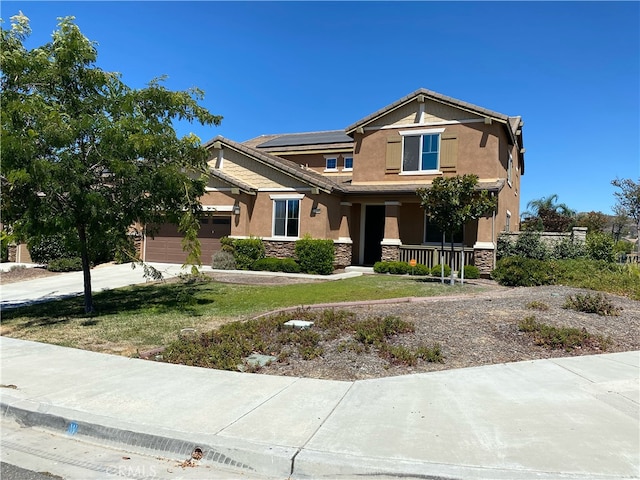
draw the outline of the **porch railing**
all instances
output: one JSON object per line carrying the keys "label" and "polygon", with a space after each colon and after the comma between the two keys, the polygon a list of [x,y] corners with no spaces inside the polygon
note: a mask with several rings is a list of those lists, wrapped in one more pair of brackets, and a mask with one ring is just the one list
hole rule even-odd
{"label": "porch railing", "polygon": [[[412,259],[416,259],[417,263],[426,265],[429,269],[441,262],[441,247],[433,245],[426,246],[420,245],[404,245],[399,247],[399,261],[408,262]],[[474,250],[470,247],[465,247],[455,246],[452,254],[450,245],[446,245],[443,253],[442,262],[447,265],[452,265],[455,271],[459,270],[462,264],[462,257],[464,254],[464,265],[473,265],[474,257]],[[453,263],[450,262],[452,255],[453,255]]]}

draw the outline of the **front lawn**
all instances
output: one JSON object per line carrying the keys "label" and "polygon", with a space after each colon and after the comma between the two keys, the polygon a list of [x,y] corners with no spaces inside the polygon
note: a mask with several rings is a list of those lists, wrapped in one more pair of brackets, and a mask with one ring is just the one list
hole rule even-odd
{"label": "front lawn", "polygon": [[83,297],[68,299],[4,311],[0,333],[7,336],[96,351],[129,355],[168,344],[177,338],[182,328],[195,328],[199,332],[211,330],[231,321],[248,319],[262,313],[281,308],[332,302],[356,301],[416,296],[420,297],[456,294],[480,290],[477,286],[451,286],[421,281],[414,278],[378,275],[366,275],[359,277],[335,281],[285,285],[245,285],[216,282],[193,282],[155,283],[106,291],[93,295],[96,312],[92,315],[83,314]]}

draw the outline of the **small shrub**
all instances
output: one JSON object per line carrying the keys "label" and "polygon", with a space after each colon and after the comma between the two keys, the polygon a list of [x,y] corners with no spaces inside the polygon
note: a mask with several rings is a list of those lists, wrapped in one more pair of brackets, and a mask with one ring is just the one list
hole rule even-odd
{"label": "small shrub", "polygon": [[519,330],[530,335],[535,344],[548,348],[555,349],[562,349],[569,351],[579,348],[591,348],[605,350],[611,345],[611,339],[598,335],[589,334],[586,329],[582,329],[566,327],[556,327],[536,321],[535,317],[531,316],[521,321],[518,326]]}
{"label": "small shrub", "polygon": [[417,348],[416,352],[416,356],[421,359],[428,362],[433,363],[444,363],[444,358],[440,344],[436,343],[431,349],[425,346],[421,346]]}
{"label": "small shrub", "polygon": [[373,269],[375,273],[389,273],[389,262],[384,261],[386,262],[379,261],[374,264]]}
{"label": "small shrub", "polygon": [[586,242],[586,248],[589,258],[595,260],[599,260],[607,262],[614,262],[615,260],[613,238],[608,234],[600,232],[594,232],[587,235]]}
{"label": "small shrub", "polygon": [[402,274],[418,275],[422,276],[429,275],[430,271],[424,264],[417,264],[412,268],[408,262],[392,261],[385,261],[383,262],[376,262],[373,267],[375,273],[386,273],[404,275]]}
{"label": "small shrub", "polygon": [[[433,267],[432,267],[430,272],[432,276],[435,276],[440,277],[442,273],[441,272],[442,269],[440,264],[438,264]],[[451,273],[451,267],[448,265],[444,265],[444,277],[449,277]]]}
{"label": "small shrub", "polygon": [[591,294],[590,292],[585,294],[576,294],[575,296],[569,295],[567,298],[563,308],[567,309],[571,309],[582,312],[589,313],[595,313],[602,316],[615,316],[619,315],[620,309],[614,306],[610,299],[600,293]]}
{"label": "small shrub", "polygon": [[61,258],[49,261],[47,265],[47,270],[54,272],[59,272],[82,271],[82,262],[80,258]]}
{"label": "small shrub", "polygon": [[27,267],[24,265],[14,265],[10,267],[9,271],[12,272],[26,270]]}
{"label": "small shrub", "polygon": [[499,235],[497,241],[497,250],[496,254],[498,259],[505,258],[505,257],[514,256],[514,245],[506,235]]}
{"label": "small shrub", "polygon": [[551,266],[548,262],[522,257],[507,257],[498,261],[496,268],[491,274],[492,278],[502,285],[509,286],[530,286],[553,285],[555,280]]}
{"label": "small shrub", "polygon": [[46,264],[53,260],[60,259],[68,259],[76,256],[77,252],[70,243],[70,241],[62,234],[42,236],[29,238],[27,243],[31,258],[33,262],[41,264]]}
{"label": "small shrub", "polygon": [[391,345],[383,344],[380,349],[380,353],[389,360],[390,363],[396,365],[401,365],[414,366],[417,362],[417,357],[416,353],[408,348],[401,345]]}
{"label": "small shrub", "polygon": [[545,311],[549,310],[549,306],[546,304],[542,302],[538,301],[532,301],[528,303],[527,304],[525,308],[534,310]]}
{"label": "small shrub", "polygon": [[247,239],[234,239],[233,244],[235,262],[238,269],[247,270],[258,260],[265,257],[265,250],[263,242],[260,238],[251,237]]}
{"label": "small shrub", "polygon": [[548,252],[547,248],[541,239],[541,235],[538,233],[530,231],[526,231],[520,233],[511,253],[512,256],[518,256],[531,259],[542,260],[546,259],[548,256]]}
{"label": "small shrub", "polygon": [[228,270],[232,270],[236,269],[236,264],[235,259],[233,253],[223,250],[215,252],[212,256],[212,269]]}
{"label": "small shrub", "polygon": [[355,324],[355,339],[362,343],[372,345],[379,345],[387,338],[400,333],[407,333],[415,331],[415,327],[412,323],[404,321],[397,317],[392,316],[388,316],[381,319],[377,318],[363,320]]}
{"label": "small shrub", "polygon": [[565,237],[553,246],[550,256],[555,259],[572,259],[581,258],[586,255],[586,250],[584,246],[581,242],[576,242],[569,238]]}
{"label": "small shrub", "polygon": [[333,273],[334,269],[334,261],[335,255],[334,244],[332,240],[313,239],[309,237],[306,237],[295,242],[295,253],[302,272],[312,274],[328,275]]}
{"label": "small shrub", "polygon": [[[480,278],[480,272],[478,267],[471,265],[465,265],[464,268],[464,278],[467,279],[476,279]],[[459,277],[461,276],[461,272],[459,270]]]}
{"label": "small shrub", "polygon": [[269,257],[258,260],[251,266],[251,270],[260,271],[283,272],[290,273],[299,273],[301,270],[300,266],[292,258],[286,258],[282,259]]}

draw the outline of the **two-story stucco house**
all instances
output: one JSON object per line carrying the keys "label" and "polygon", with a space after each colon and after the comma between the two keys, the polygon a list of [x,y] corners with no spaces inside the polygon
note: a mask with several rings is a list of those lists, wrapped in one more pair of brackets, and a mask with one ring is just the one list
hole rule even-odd
{"label": "two-story stucco house", "polygon": [[[497,236],[500,231],[516,230],[518,226],[520,177],[524,174],[524,154],[521,118],[505,115],[424,89],[420,89],[341,130],[263,136],[240,143],[218,136],[205,144],[210,153],[210,181],[202,201],[204,213],[200,232],[204,263],[208,262],[223,236],[242,238],[253,236],[262,238],[269,256],[293,256],[294,241],[306,235],[335,241],[337,265],[370,265],[379,260],[417,260],[430,266],[437,262],[442,234],[427,223],[415,189],[429,186],[436,177],[472,173],[478,175],[480,186],[498,197],[497,209],[493,215],[467,224],[456,240],[455,264],[459,265],[464,251],[465,263],[474,263],[486,272],[492,269]],[[148,261],[182,262],[185,258],[175,226],[165,225],[154,238],[144,238],[143,258]]]}

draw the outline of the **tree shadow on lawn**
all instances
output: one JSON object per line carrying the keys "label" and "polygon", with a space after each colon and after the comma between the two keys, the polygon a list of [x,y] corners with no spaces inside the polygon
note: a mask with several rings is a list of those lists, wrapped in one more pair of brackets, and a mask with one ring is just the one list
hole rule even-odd
{"label": "tree shadow on lawn", "polygon": [[197,315],[197,307],[213,303],[213,299],[198,298],[199,289],[195,285],[171,283],[172,284],[156,284],[123,288],[94,293],[93,300],[95,311],[89,314],[84,312],[84,300],[83,296],[68,298],[52,302],[46,302],[7,310],[2,312],[2,323],[9,325],[12,320],[21,319],[29,319],[23,324],[28,327],[34,327],[61,324],[78,319],[86,319],[81,325],[89,326],[98,324],[97,317],[137,311],[144,312],[165,313],[176,312]]}

